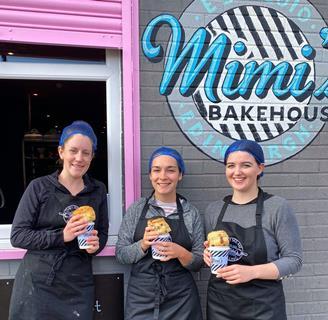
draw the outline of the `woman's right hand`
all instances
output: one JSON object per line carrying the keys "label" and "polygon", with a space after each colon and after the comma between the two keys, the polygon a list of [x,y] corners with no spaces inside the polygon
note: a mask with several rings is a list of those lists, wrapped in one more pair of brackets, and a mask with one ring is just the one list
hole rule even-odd
{"label": "woman's right hand", "polygon": [[86,232],[86,228],[88,224],[88,222],[80,215],[73,215],[67,223],[63,231],[64,242],[69,242],[73,240],[78,236]]}
{"label": "woman's right hand", "polygon": [[207,240],[206,242],[205,240],[204,245],[205,248],[203,254],[203,259],[206,264],[206,265],[210,267],[211,265],[211,255],[208,249],[209,245]]}
{"label": "woman's right hand", "polygon": [[141,247],[144,252],[146,252],[152,244],[152,241],[158,237],[159,236],[158,232],[154,231],[154,228],[152,227],[148,227],[148,225],[145,229],[144,235],[142,240],[141,241]]}

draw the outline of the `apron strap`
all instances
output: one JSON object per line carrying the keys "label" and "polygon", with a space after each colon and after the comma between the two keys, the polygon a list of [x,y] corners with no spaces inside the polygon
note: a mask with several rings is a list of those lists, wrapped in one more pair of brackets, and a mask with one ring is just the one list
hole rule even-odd
{"label": "apron strap", "polygon": [[177,212],[179,216],[179,223],[184,223],[183,213],[183,209],[180,199],[187,201],[186,200],[183,196],[179,195],[181,194],[176,194],[176,200]]}
{"label": "apron strap", "polygon": [[149,208],[149,201],[153,196],[154,192],[154,190],[151,194],[146,200],[144,207],[143,207],[141,215],[139,219],[143,219],[145,218]]}
{"label": "apron strap", "polygon": [[158,320],[159,318],[159,309],[160,305],[163,301],[167,295],[168,291],[167,290],[167,277],[165,273],[163,273],[163,269],[161,264],[156,261],[152,265],[156,279],[155,290],[154,311],[153,316],[153,320]]}
{"label": "apron strap", "polygon": [[[259,192],[256,207],[256,218],[255,239],[255,245],[257,248],[258,254],[254,256],[255,264],[259,264],[263,263],[263,259],[267,260],[267,254],[266,245],[261,244],[259,239],[263,239],[262,218],[263,211],[264,205],[265,194],[261,188],[259,188]],[[263,250],[260,249],[262,248]]]}
{"label": "apron strap", "polygon": [[217,221],[216,228],[216,229],[218,228],[218,224],[221,223],[227,208],[229,203],[231,200],[232,196],[228,196],[224,198],[224,204],[222,208],[219,216]]}

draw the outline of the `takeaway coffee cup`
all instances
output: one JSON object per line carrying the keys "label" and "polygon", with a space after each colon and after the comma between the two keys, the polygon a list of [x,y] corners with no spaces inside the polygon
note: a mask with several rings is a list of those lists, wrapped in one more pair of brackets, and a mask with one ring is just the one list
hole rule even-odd
{"label": "takeaway coffee cup", "polygon": [[157,259],[158,260],[166,257],[166,255],[164,255],[159,252],[157,246],[156,248],[156,243],[159,242],[171,242],[172,240],[171,236],[168,232],[167,234],[160,235],[155,239],[153,241],[153,245],[151,246],[151,250],[153,259]]}
{"label": "takeaway coffee cup", "polygon": [[87,231],[84,233],[78,236],[78,240],[79,248],[82,249],[86,249],[90,247],[90,246],[87,242],[88,237],[92,235],[92,231],[94,228],[94,222],[89,222],[87,226]]}
{"label": "takeaway coffee cup", "polygon": [[208,249],[211,254],[211,272],[212,274],[216,274],[218,269],[225,267],[228,263],[228,258],[230,247],[228,246],[213,246],[208,248]]}

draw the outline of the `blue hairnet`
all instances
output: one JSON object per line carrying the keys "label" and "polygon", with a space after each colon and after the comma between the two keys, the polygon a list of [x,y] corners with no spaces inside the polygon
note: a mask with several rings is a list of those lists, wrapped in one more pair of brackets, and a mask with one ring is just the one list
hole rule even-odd
{"label": "blue hairnet", "polygon": [[185,172],[185,166],[184,161],[182,157],[179,152],[174,149],[167,147],[160,147],[154,151],[150,157],[149,162],[149,172],[151,172],[152,163],[153,161],[156,157],[166,155],[164,156],[169,156],[175,159],[177,162],[179,170],[182,174],[182,176]]}
{"label": "blue hairnet", "polygon": [[224,164],[226,164],[229,155],[234,152],[238,151],[242,151],[247,152],[253,156],[258,164],[264,164],[265,162],[263,150],[261,146],[257,142],[249,140],[238,140],[231,144],[226,151],[224,157]]}
{"label": "blue hairnet", "polygon": [[97,147],[97,138],[92,128],[87,122],[78,120],[80,121],[75,121],[71,124],[65,127],[62,132],[59,142],[59,146],[63,146],[66,140],[72,136],[76,134],[81,134],[91,139],[93,151],[96,151]]}

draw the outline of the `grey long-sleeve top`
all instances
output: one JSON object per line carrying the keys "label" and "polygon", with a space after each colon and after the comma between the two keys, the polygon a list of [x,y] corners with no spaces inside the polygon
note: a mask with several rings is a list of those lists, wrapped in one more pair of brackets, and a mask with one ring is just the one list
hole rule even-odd
{"label": "grey long-sleeve top", "polygon": [[[298,226],[295,215],[285,199],[277,196],[273,196],[265,199],[262,218],[262,225],[267,252],[268,262],[273,262],[277,267],[279,271],[279,278],[285,278],[299,271],[302,265],[302,256],[301,241]],[[223,222],[233,222],[239,224],[241,227],[246,228],[256,225],[255,215],[256,209],[256,201],[250,203],[241,205],[230,203],[223,218]],[[215,230],[216,224],[224,202],[222,200],[211,203],[207,208],[205,214],[205,230],[206,234],[211,231]]]}
{"label": "grey long-sleeve top", "polygon": [[[119,231],[118,240],[116,246],[116,257],[119,262],[123,264],[131,264],[136,263],[148,253],[142,250],[141,245],[141,239],[137,242],[134,241],[134,236],[135,230],[142,212],[142,210],[146,202],[146,198],[142,198],[130,206],[125,214]],[[191,251],[192,255],[192,260],[185,268],[191,271],[198,271],[202,265],[203,259],[202,260],[204,235],[202,222],[198,210],[187,201],[181,200],[183,211],[184,222],[188,231],[192,243],[192,247]],[[154,199],[150,199],[149,204],[149,209],[146,215],[146,218],[150,218],[156,216],[165,216],[163,209],[157,206]],[[175,212],[167,217],[169,219],[177,219],[178,215]]]}

